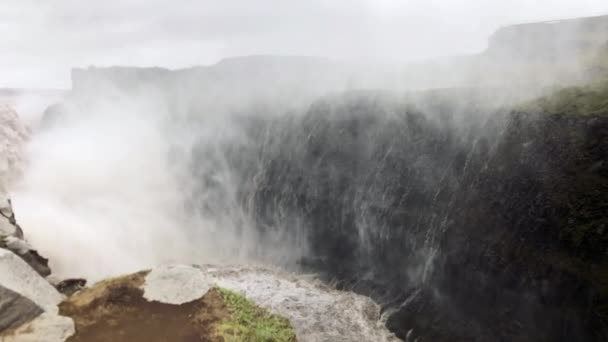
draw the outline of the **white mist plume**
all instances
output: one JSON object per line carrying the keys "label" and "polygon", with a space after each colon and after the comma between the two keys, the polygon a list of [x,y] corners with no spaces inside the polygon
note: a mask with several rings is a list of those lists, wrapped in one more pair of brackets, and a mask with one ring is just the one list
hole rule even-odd
{"label": "white mist plume", "polygon": [[[62,274],[68,271],[89,273],[80,275],[96,277],[143,267],[142,263],[159,261],[177,253],[184,248],[174,246],[184,243],[174,231],[180,222],[169,218],[177,217],[175,186],[166,166],[166,146],[160,138],[154,112],[122,103],[90,112],[74,109],[63,122],[35,135],[27,150],[28,167],[14,196],[21,224],[28,229],[27,234],[32,243],[49,256],[58,273]],[[145,112],[152,115],[138,115]]]}
{"label": "white mist plume", "polygon": [[[161,92],[150,88],[126,97],[105,87],[103,92],[92,92],[93,97],[84,96],[74,101],[69,100],[57,117],[48,118],[32,136],[25,154],[28,165],[13,195],[15,210],[30,242],[49,258],[54,274],[65,277],[84,277],[93,280],[116,274],[131,272],[166,263],[253,263],[264,258],[273,258],[274,264],[284,264],[292,261],[302,253],[294,244],[281,244],[280,236],[270,237],[271,241],[261,241],[257,231],[250,226],[249,217],[236,198],[237,189],[221,150],[221,143],[242,139],[229,117],[210,110],[199,113],[205,125],[192,127],[180,123],[188,109],[170,109]],[[190,154],[195,144],[209,148],[209,160],[197,161],[197,166],[213,179],[215,186],[208,189],[194,188],[199,181],[192,179]],[[215,206],[209,214],[198,210],[199,203],[192,203],[190,210],[186,208],[193,196]]]}
{"label": "white mist plume", "polygon": [[[339,86],[327,86],[339,63],[327,64],[320,79],[299,66],[284,69],[296,80],[307,85],[289,93],[279,77],[268,80],[264,71],[256,73],[248,66],[234,73],[235,78],[225,84],[212,78],[205,84],[184,84],[186,96],[177,95],[176,108],[168,108],[161,92],[149,92],[126,99],[119,96],[101,99],[93,105],[78,103],[70,107],[59,123],[35,132],[27,151],[28,167],[13,194],[17,215],[32,243],[51,259],[52,265],[59,274],[98,278],[109,274],[130,271],[169,261],[205,262],[235,258],[247,260],[266,247],[278,259],[299,255],[307,247],[297,245],[303,238],[297,236],[294,251],[273,250],[280,244],[269,242],[261,245],[255,229],[248,229],[248,214],[234,202],[235,189],[231,175],[224,165],[221,151],[213,153],[215,144],[228,136],[237,140],[240,134],[221,113],[222,106],[238,106],[243,102],[282,91],[282,103],[294,103],[305,92],[316,97],[352,82],[356,87],[425,88],[452,86],[467,80],[476,85],[486,78],[502,80],[474,61],[463,63],[432,64],[430,70],[423,64],[396,69],[391,66],[385,69],[369,66],[372,81],[368,83],[338,79]],[[57,42],[59,47],[47,63],[56,63],[48,70],[92,63],[185,66],[208,55],[263,53],[285,53],[295,55],[319,55],[325,52],[332,57],[389,57],[403,60],[458,52],[463,40],[441,32],[428,33],[424,28],[446,29],[430,20],[419,26],[421,19],[405,13],[436,14],[439,19],[457,19],[461,28],[472,22],[462,11],[478,7],[478,3],[463,1],[466,6],[441,4],[434,6],[399,5],[394,1],[375,3],[341,1],[340,5],[329,6],[323,1],[292,7],[276,1],[269,5],[286,15],[266,17],[271,12],[258,5],[240,6],[234,2],[225,8],[220,5],[170,7],[160,2],[135,1],[126,7],[132,11],[119,10],[122,2],[111,1],[88,8],[63,1],[61,5],[39,14],[52,29],[48,30],[49,41]],[[213,179],[222,189],[227,212],[209,217],[188,211],[183,204],[189,185],[188,163],[194,143],[208,146],[212,157],[200,167],[210,168]],[[180,107],[192,98],[205,97],[205,102],[194,114],[205,116],[205,126],[171,132],[167,127],[173,120],[192,114]],[[180,51],[178,61],[166,46],[198,38],[221,46],[215,51]],[[484,29],[471,28],[480,39],[469,40],[467,52],[481,50],[486,36],[500,24],[490,16],[484,16]],[[23,39],[12,42],[13,51],[21,51],[19,44],[31,35],[42,35],[49,28],[42,25],[20,30],[22,24],[11,22],[6,25],[21,33]],[[253,36],[249,25],[229,27],[216,18],[232,18],[235,23],[243,23],[242,17],[257,19]],[[289,18],[293,25],[280,30],[264,21],[278,18]],[[207,9],[217,13],[215,21],[201,21],[197,13]],[[258,91],[261,85],[266,92],[239,94],[245,83]],[[604,5],[580,6],[581,12],[600,12]],[[18,54],[11,53],[4,64],[11,66],[22,60]],[[514,15],[502,16],[493,11],[501,22],[522,18]],[[537,6],[525,19],[543,12],[545,6]],[[563,15],[568,6],[561,0],[562,7],[551,16]],[[434,47],[419,56],[414,55],[428,43]],[[318,25],[312,25],[303,17],[320,17]],[[138,13],[137,19],[126,15],[115,17],[114,13]],[[214,193],[197,194],[213,202]],[[530,8],[520,3],[509,8],[515,13],[519,7]],[[453,46],[449,50],[438,49],[447,43]],[[38,7],[32,1],[25,1],[31,9]],[[54,80],[48,84],[65,84],[64,80]],[[159,12],[168,16],[157,22]],[[397,20],[400,14],[413,20]],[[503,67],[499,63],[497,75],[502,75]],[[116,30],[101,30],[108,24]],[[346,17],[336,17],[336,13],[347,13]],[[338,44],[346,37],[350,44]],[[74,42],[88,42],[84,48]],[[341,72],[350,78],[350,69]],[[27,116],[27,121],[35,121],[35,116]],[[38,55],[28,49],[27,56]],[[311,32],[317,39],[306,37]],[[234,67],[229,62],[222,67]]]}

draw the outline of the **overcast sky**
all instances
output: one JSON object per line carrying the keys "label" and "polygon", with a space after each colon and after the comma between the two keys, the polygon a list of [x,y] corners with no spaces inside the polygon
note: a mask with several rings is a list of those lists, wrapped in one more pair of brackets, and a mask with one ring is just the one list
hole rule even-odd
{"label": "overcast sky", "polygon": [[69,69],[74,66],[102,66],[115,65],[160,66],[174,68],[213,63],[224,57],[257,54],[306,55],[336,58],[407,61],[483,50],[489,35],[500,26],[520,22],[555,19],[608,13],[608,1],[603,0],[292,0],[29,0],[0,0],[0,87],[69,87]]}

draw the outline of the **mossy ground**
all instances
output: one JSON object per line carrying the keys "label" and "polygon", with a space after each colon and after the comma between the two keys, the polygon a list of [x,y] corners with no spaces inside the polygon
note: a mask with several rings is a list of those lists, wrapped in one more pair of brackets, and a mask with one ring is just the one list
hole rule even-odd
{"label": "mossy ground", "polygon": [[268,341],[285,342],[296,341],[295,333],[288,320],[282,317],[271,314],[267,311],[257,306],[246,298],[238,293],[222,288],[218,289],[230,314],[229,318],[223,320],[216,325],[216,330],[218,334],[224,338],[226,342],[249,341]]}
{"label": "mossy ground", "polygon": [[178,305],[146,300],[143,296],[144,292],[141,288],[145,281],[146,271],[134,274],[105,280],[74,294],[59,305],[61,315],[74,319],[76,333],[67,340],[71,342],[146,342],[177,341],[240,342],[287,342],[296,341],[295,333],[287,319],[269,313],[241,295],[226,289],[212,288],[202,298]]}

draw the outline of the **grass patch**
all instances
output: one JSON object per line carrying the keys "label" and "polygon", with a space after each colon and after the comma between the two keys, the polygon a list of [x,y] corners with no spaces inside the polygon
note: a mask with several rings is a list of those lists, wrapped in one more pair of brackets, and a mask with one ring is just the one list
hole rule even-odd
{"label": "grass patch", "polygon": [[548,95],[525,103],[515,108],[517,110],[527,112],[533,112],[549,114],[580,115],[585,116],[601,116],[608,115],[608,81],[603,81],[583,86],[577,86],[560,89]]}
{"label": "grass patch", "polygon": [[216,330],[219,336],[222,336],[226,342],[263,341],[289,342],[296,341],[295,333],[289,321],[282,317],[272,314],[256,305],[242,295],[226,289],[218,288],[219,291],[230,313],[230,318],[222,321],[216,326]]}

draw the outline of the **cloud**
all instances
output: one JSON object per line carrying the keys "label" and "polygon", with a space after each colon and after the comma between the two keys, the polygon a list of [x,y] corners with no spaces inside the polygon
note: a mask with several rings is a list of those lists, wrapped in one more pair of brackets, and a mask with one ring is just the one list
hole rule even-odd
{"label": "cloud", "polygon": [[69,68],[73,66],[102,65],[156,65],[174,68],[211,63],[228,56],[254,54],[314,55],[327,57],[403,61],[478,51],[485,47],[487,36],[500,26],[509,23],[608,13],[608,4],[603,0],[516,0],[507,2],[498,0],[481,1],[465,0],[311,0],[307,1],[273,0],[256,1],[236,0],[211,1],[177,0],[113,0],[95,1],[57,0],[44,2],[36,0],[4,0],[0,5],[0,71],[3,76],[0,86],[43,87],[69,87]]}

